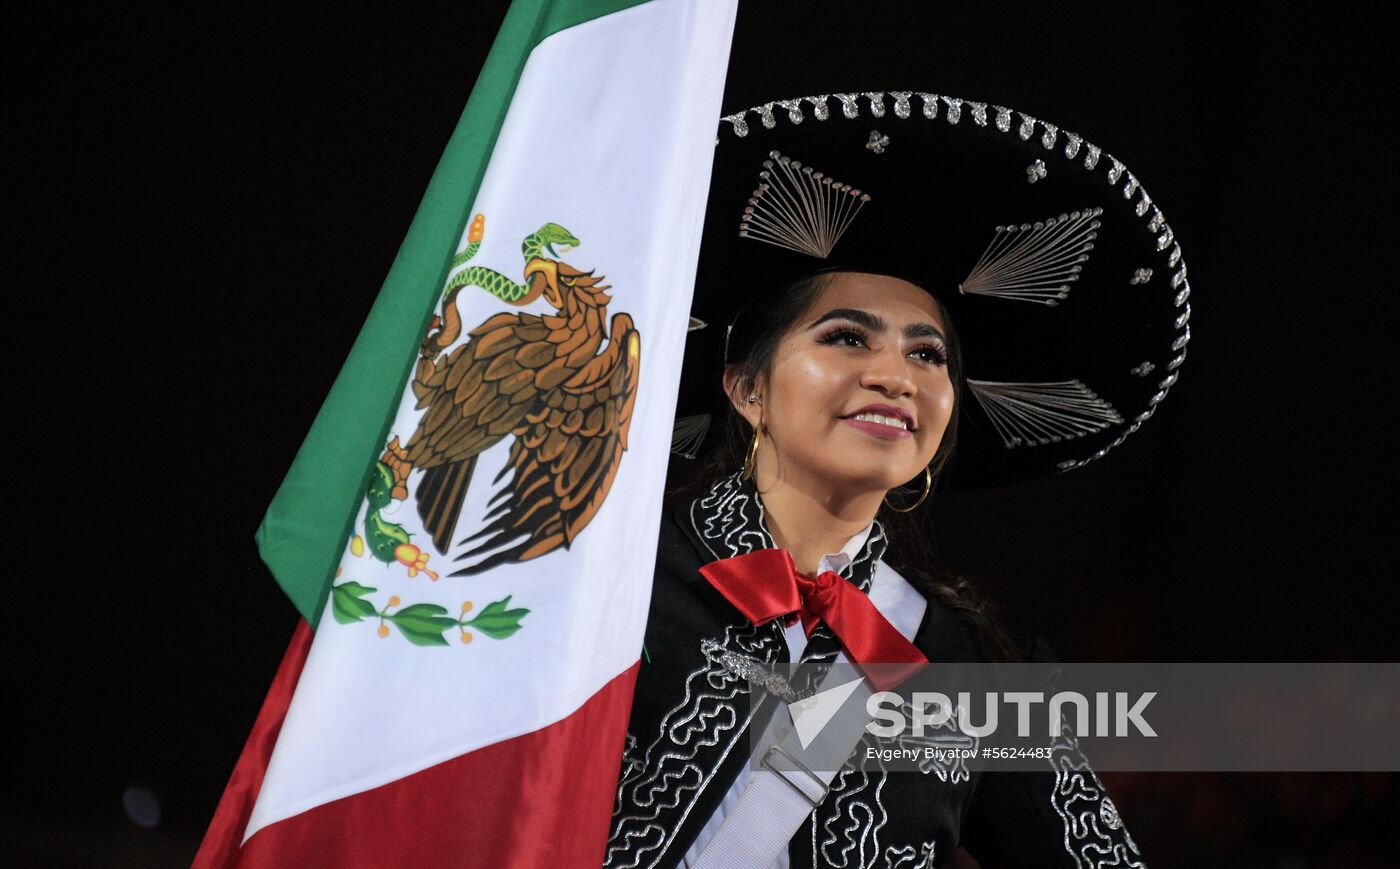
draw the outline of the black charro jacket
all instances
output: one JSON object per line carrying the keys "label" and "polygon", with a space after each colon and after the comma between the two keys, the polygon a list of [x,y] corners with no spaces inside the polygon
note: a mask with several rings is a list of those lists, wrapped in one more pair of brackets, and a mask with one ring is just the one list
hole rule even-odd
{"label": "black charro jacket", "polygon": [[[753,487],[735,476],[717,482],[705,497],[664,510],[643,663],[637,680],[605,866],[611,869],[672,869],[678,865],[748,759],[750,714],[744,659],[773,663],[789,661],[787,646],[778,620],[756,628],[697,572],[709,562],[773,546]],[[922,869],[944,865],[955,848],[964,847],[987,869],[1002,867],[1141,867],[1142,858],[1098,779],[1071,737],[1056,740],[1044,771],[970,771],[958,761],[929,761],[922,773],[840,772],[825,800],[805,822],[788,846],[791,869]],[[913,641],[932,663],[985,661],[972,630],[932,598]],[[866,592],[888,542],[878,522],[844,575]],[[801,657],[804,662],[830,660],[839,649],[825,627],[817,627]],[[1028,660],[1045,659],[1049,652],[1038,642],[1026,646]]]}

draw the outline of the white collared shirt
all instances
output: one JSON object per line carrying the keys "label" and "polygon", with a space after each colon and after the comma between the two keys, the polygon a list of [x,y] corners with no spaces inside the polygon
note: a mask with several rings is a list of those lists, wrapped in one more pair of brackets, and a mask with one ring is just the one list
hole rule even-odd
{"label": "white collared shirt", "polygon": [[[829,571],[841,573],[849,566],[864,545],[873,528],[873,522],[850,539],[840,551],[823,556],[819,562],[817,575]],[[807,645],[807,638],[804,626],[799,618],[784,629],[789,651],[789,660],[795,662],[799,660]],[[742,778],[747,779],[747,775],[741,774]]]}

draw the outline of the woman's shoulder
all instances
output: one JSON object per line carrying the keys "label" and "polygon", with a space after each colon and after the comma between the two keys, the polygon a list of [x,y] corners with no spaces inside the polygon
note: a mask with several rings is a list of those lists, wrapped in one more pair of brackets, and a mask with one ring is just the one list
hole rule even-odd
{"label": "woman's shoulder", "polygon": [[911,583],[927,602],[923,619],[913,639],[914,643],[931,662],[952,663],[970,663],[988,659],[976,630],[944,599],[922,583]]}
{"label": "woman's shoulder", "polygon": [[[990,604],[965,580],[956,577],[952,582],[939,582],[927,571],[906,568],[896,572],[923,597],[927,606],[923,621],[913,641],[930,660],[951,663],[970,663],[996,661],[1053,662],[1057,660],[1049,646],[1038,636],[1009,629],[995,618]],[[893,570],[889,564],[883,568]]]}
{"label": "woman's shoulder", "polygon": [[715,559],[706,550],[691,519],[688,501],[669,501],[662,504],[658,540],[658,561],[677,561],[697,567]]}

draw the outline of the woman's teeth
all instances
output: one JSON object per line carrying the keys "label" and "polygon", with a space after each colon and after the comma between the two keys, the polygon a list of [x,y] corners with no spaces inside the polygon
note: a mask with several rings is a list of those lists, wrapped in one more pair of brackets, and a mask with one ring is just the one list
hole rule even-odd
{"label": "woman's teeth", "polygon": [[860,413],[851,418],[853,419],[863,421],[873,422],[906,430],[909,428],[903,419],[896,417],[889,417],[871,413]]}

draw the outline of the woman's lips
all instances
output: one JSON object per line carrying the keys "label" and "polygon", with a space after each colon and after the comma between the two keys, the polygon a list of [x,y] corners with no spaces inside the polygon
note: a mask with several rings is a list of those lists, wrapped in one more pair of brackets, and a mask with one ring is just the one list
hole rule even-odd
{"label": "woman's lips", "polygon": [[897,440],[912,437],[912,433],[905,429],[898,427],[870,421],[851,418],[841,418],[842,422],[848,424],[876,437],[892,440]]}

